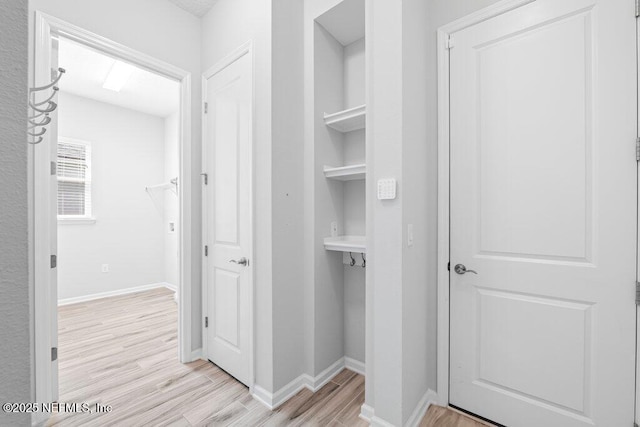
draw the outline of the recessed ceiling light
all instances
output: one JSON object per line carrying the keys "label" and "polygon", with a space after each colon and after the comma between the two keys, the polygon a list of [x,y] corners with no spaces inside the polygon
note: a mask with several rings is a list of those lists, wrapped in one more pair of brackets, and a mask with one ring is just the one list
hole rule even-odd
{"label": "recessed ceiling light", "polygon": [[122,89],[129,79],[135,68],[135,67],[127,63],[120,61],[116,60],[113,65],[106,78],[103,85],[103,88],[113,91],[118,92]]}

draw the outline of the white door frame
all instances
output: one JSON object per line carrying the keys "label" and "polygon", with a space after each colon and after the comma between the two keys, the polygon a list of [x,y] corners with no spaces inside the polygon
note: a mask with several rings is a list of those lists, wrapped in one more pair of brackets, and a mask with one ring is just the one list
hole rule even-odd
{"label": "white door frame", "polygon": [[[34,77],[36,86],[49,83],[51,78],[52,38],[59,35],[112,56],[132,63],[180,83],[180,130],[179,153],[179,225],[178,230],[179,252],[179,324],[178,328],[179,358],[183,364],[194,360],[191,348],[191,297],[192,293],[191,266],[191,172],[191,76],[189,72],[44,13],[35,11],[35,60]],[[49,209],[54,196],[50,184],[51,177],[49,173],[52,138],[48,134],[41,143],[35,146],[30,159],[33,176],[31,212],[33,223],[31,239],[34,243],[34,299],[35,397],[37,402],[50,402],[52,398],[52,386],[51,345],[53,332],[48,326],[52,307],[50,255],[56,252],[50,245],[52,233],[58,222]]]}
{"label": "white door frame", "polygon": [[[249,263],[246,267],[250,269],[249,276],[249,372],[249,390],[252,395],[255,383],[255,292],[255,259],[254,255],[255,239],[255,180],[254,165],[255,141],[254,137],[255,131],[254,114],[255,100],[255,65],[253,45],[253,41],[249,40],[223,58],[202,74],[202,101],[207,102],[207,80],[214,76],[244,56],[249,57],[251,72],[251,91],[249,112],[250,116],[250,163],[249,167],[250,173],[250,188],[249,215],[251,226],[248,253]],[[204,317],[213,315],[208,310],[207,270],[210,257],[205,256],[203,250],[202,261],[202,311],[203,315],[202,326],[202,350],[203,358],[207,359],[208,339],[208,334],[204,324]],[[203,108],[202,117],[202,168],[204,176],[210,176],[210,169],[207,163],[207,116]],[[203,245],[207,245],[208,227],[206,218],[211,213],[207,212],[206,194],[207,188],[203,184],[202,189],[202,237]]]}
{"label": "white door frame", "polygon": [[445,406],[449,405],[449,400],[450,298],[450,291],[449,272],[447,267],[450,260],[450,204],[450,160],[449,156],[450,142],[449,85],[450,67],[448,41],[451,34],[533,2],[536,0],[504,0],[439,28],[437,34],[438,86],[438,229],[437,292],[437,389],[439,403]]}

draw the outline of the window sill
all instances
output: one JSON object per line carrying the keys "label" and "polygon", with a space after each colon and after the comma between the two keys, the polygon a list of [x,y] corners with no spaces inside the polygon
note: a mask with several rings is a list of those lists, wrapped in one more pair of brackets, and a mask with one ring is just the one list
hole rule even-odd
{"label": "window sill", "polygon": [[86,217],[84,218],[58,218],[58,224],[61,225],[88,225],[95,224],[96,222],[96,218],[94,217]]}

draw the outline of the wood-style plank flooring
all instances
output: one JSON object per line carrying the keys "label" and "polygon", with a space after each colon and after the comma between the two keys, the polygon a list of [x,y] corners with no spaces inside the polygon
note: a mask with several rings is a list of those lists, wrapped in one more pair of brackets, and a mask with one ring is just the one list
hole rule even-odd
{"label": "wood-style plank flooring", "polygon": [[[202,360],[185,365],[179,363],[177,355],[177,307],[170,290],[158,289],[149,291],[59,307],[59,345],[60,403],[88,403],[92,410],[96,404],[112,406],[111,413],[61,413],[51,417],[47,424],[53,426],[262,426],[367,426],[358,416],[364,399],[364,378],[346,369],[315,394],[304,389],[275,411],[270,411],[250,396],[247,388],[213,364]],[[445,426],[485,426],[447,408],[431,407],[420,427]]]}

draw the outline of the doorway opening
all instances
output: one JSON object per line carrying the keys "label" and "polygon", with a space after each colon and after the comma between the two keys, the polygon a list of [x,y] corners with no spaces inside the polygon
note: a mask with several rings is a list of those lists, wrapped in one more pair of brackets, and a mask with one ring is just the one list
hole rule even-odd
{"label": "doorway opening", "polygon": [[[167,357],[186,363],[198,358],[191,350],[191,284],[190,91],[190,73],[42,13],[36,12],[35,84],[50,81],[52,69],[65,68],[66,72],[59,85],[59,108],[52,117],[49,134],[32,150],[35,254],[35,318],[36,398],[40,403],[65,399],[65,390],[73,381],[74,369],[88,361],[79,356],[88,354],[92,340],[89,334],[79,339],[78,319],[84,317],[85,326],[98,329],[106,324],[110,329],[92,341],[100,341],[106,356],[115,355],[126,346],[143,347],[145,333],[159,327],[152,319],[162,319],[163,334],[152,333],[148,343],[155,347],[148,356]],[[95,382],[112,374],[103,366],[103,372],[89,375]],[[110,350],[107,344],[110,339],[122,341]],[[167,345],[160,351],[158,346],[162,341]]]}

